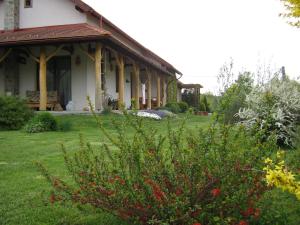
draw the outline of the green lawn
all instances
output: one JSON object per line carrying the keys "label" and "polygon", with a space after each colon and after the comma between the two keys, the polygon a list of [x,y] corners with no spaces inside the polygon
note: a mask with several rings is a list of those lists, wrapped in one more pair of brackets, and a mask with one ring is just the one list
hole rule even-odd
{"label": "green lawn", "polygon": [[[66,116],[57,118],[60,120],[70,120],[73,124],[73,129],[69,132],[52,132],[36,134],[28,134],[23,131],[0,132],[0,225],[100,225],[124,225],[121,221],[105,213],[96,213],[91,209],[79,209],[70,205],[61,206],[56,204],[54,205],[49,204],[47,197],[50,189],[49,185],[36,169],[33,162],[40,161],[50,169],[51,173],[66,178],[66,172],[61,152],[59,147],[60,143],[64,143],[69,151],[74,151],[78,145],[79,139],[79,134],[83,134],[86,140],[90,142],[92,145],[96,145],[105,140],[96,126],[94,119],[90,116]],[[267,210],[262,213],[266,213],[265,220],[275,222],[263,224],[296,225],[300,224],[300,202],[295,200],[290,194],[283,193],[277,189],[267,194],[271,196],[263,202]],[[191,128],[202,127],[207,127],[210,121],[209,117],[191,116],[187,121],[187,126]],[[300,143],[298,150],[288,151],[288,162],[296,172],[300,167]],[[121,120],[124,117],[117,115],[107,115],[101,117],[105,127],[113,133],[117,132],[111,122],[112,117],[117,120]],[[157,129],[159,133],[166,132],[167,121],[153,121],[147,120],[147,122]],[[182,115],[179,118],[171,119],[171,127],[178,127],[182,119]]]}
{"label": "green lawn", "polygon": [[[52,205],[47,202],[46,195],[50,185],[44,180],[35,167],[33,163],[35,160],[43,162],[55,175],[65,176],[65,169],[60,149],[58,144],[63,143],[67,146],[68,150],[75,150],[79,142],[78,138],[79,134],[83,134],[87,141],[95,145],[102,141],[102,136],[96,126],[94,119],[89,116],[65,116],[58,119],[71,120],[73,124],[73,129],[69,132],[52,132],[36,134],[28,134],[23,131],[0,132],[0,225],[59,225],[57,224],[65,225],[82,225],[93,224],[121,225],[121,222],[109,215],[102,213],[95,213],[91,210],[81,210],[69,205],[64,206]],[[208,117],[191,116],[187,122],[187,126],[192,128],[199,127],[204,127],[208,125],[209,121]],[[116,115],[109,116],[101,116],[105,126],[112,132],[116,132],[111,123],[111,116],[118,120],[123,117]],[[165,121],[147,121],[157,128],[158,133],[166,131],[167,122]],[[172,119],[171,125],[174,127],[178,126],[182,118],[180,117],[176,119]]]}

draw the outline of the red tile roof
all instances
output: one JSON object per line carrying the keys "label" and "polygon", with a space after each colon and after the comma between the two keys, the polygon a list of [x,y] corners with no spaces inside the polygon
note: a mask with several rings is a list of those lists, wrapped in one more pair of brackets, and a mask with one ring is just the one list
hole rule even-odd
{"label": "red tile roof", "polygon": [[29,43],[46,43],[62,41],[70,41],[96,39],[109,35],[110,33],[102,29],[94,27],[90,25],[86,24],[75,24],[71,25],[65,25],[42,27],[21,29],[14,31],[0,31],[0,46],[11,45],[19,45]]}

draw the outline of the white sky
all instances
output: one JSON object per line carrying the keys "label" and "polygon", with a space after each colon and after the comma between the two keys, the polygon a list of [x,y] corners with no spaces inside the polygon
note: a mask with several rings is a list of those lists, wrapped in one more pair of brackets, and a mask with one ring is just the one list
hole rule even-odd
{"label": "white sky", "polygon": [[182,81],[186,83],[200,83],[205,87],[204,91],[217,91],[217,76],[221,66],[232,57],[237,71],[246,70],[256,71],[259,64],[271,64],[273,68],[279,69],[281,66],[285,66],[288,75],[294,78],[300,77],[300,29],[289,26],[284,19],[278,16],[284,9],[280,0],[150,0],[85,0],[89,5],[143,45],[151,50],[173,65],[184,74]]}

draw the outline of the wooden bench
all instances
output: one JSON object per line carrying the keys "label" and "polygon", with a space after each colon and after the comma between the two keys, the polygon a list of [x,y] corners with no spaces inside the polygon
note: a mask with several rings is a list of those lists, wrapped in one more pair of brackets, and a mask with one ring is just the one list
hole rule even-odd
{"label": "wooden bench", "polygon": [[[26,91],[27,103],[28,106],[33,109],[39,109],[40,105],[40,92],[38,91]],[[56,105],[59,105],[58,98],[58,96],[57,91],[49,91],[51,92],[47,92],[47,109],[49,109],[52,111],[55,109]]]}

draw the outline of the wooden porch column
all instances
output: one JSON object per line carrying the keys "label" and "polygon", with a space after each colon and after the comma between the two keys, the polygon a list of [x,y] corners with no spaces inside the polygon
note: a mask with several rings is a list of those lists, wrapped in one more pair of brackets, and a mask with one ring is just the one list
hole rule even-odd
{"label": "wooden porch column", "polygon": [[166,88],[166,78],[163,77],[162,80],[162,96],[163,94],[162,99],[162,106],[165,106],[166,104],[167,95]]}
{"label": "wooden porch column", "polygon": [[133,63],[133,71],[134,87],[134,93],[135,105],[135,109],[139,110],[140,108],[139,98],[140,94],[140,70],[139,66],[135,63]]}
{"label": "wooden porch column", "polygon": [[45,47],[41,47],[40,52],[39,67],[39,77],[40,99],[40,103],[39,110],[42,111],[46,111],[47,109],[47,76],[46,78],[47,66],[46,51]]}
{"label": "wooden porch column", "polygon": [[150,72],[149,69],[146,69],[147,79],[147,109],[151,109],[151,108],[152,93],[151,93],[152,91],[152,79],[151,79],[152,77]]}
{"label": "wooden porch column", "polygon": [[157,107],[160,107],[161,105],[161,79],[159,74],[157,74]]}
{"label": "wooden porch column", "polygon": [[102,85],[101,74],[102,70],[101,66],[102,54],[102,47],[101,43],[97,42],[96,44],[95,57],[94,55],[95,61],[95,110],[99,111],[102,110],[103,105],[102,92]]}
{"label": "wooden porch column", "polygon": [[119,84],[118,82],[119,90],[118,108],[118,109],[121,110],[123,106],[124,108],[125,92],[125,66],[124,57],[121,55],[115,52],[114,52],[116,59],[117,65],[119,69]]}
{"label": "wooden porch column", "polygon": [[38,58],[34,56],[34,55],[29,48],[26,48],[27,52],[32,59],[38,63],[39,63],[39,79],[40,99],[40,103],[39,110],[42,111],[46,111],[47,109],[47,62],[53,57],[62,49],[64,45],[61,45],[58,47],[52,52],[47,56],[46,53],[46,47],[44,46],[40,47],[40,57]]}

